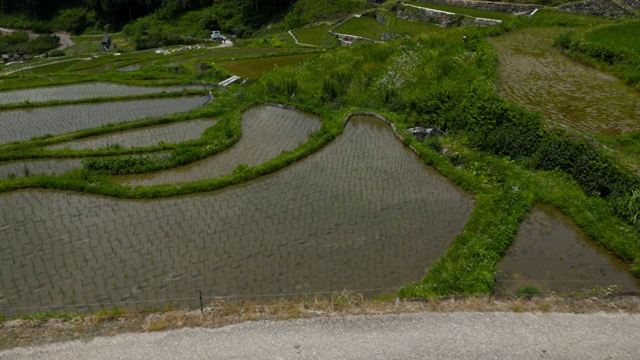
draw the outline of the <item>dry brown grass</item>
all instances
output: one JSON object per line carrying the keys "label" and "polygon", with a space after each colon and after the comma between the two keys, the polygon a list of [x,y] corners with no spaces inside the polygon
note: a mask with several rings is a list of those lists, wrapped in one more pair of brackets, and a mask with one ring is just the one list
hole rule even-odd
{"label": "dry brown grass", "polygon": [[81,316],[68,320],[55,319],[35,320],[11,320],[0,323],[0,349],[77,339],[89,339],[99,336],[108,336],[130,332],[160,331],[190,327],[217,327],[240,322],[262,320],[281,320],[305,318],[353,315],[372,315],[427,312],[524,312],[545,313],[549,312],[566,313],[640,313],[640,297],[632,296],[603,296],[581,297],[544,296],[526,297],[450,297],[407,300],[375,301],[367,300],[359,294],[346,292],[334,293],[329,299],[316,297],[293,300],[280,299],[269,302],[259,302],[247,300],[216,300],[202,310],[172,310],[150,313],[127,312],[116,315],[102,315],[96,314]]}

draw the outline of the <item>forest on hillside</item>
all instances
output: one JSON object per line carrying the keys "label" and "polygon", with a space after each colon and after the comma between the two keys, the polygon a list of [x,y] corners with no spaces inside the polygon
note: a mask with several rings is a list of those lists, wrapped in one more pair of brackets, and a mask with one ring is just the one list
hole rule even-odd
{"label": "forest on hillside", "polygon": [[36,23],[39,27],[65,30],[75,33],[81,33],[88,27],[119,29],[125,24],[147,15],[156,15],[158,19],[169,21],[186,12],[210,7],[214,10],[221,10],[214,15],[222,18],[237,17],[239,13],[246,24],[258,26],[267,20],[284,12],[293,6],[296,0],[0,0],[0,14],[5,15],[17,15],[23,19],[25,27]]}

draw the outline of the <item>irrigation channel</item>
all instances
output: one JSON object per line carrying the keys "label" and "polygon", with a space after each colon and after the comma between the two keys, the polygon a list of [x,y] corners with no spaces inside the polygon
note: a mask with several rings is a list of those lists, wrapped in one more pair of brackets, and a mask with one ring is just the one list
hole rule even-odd
{"label": "irrigation channel", "polygon": [[640,94],[613,76],[593,69],[573,61],[553,48],[554,39],[568,29],[564,28],[532,28],[524,30],[520,30],[491,39],[498,53],[500,64],[500,80],[497,91],[503,96],[532,110],[538,111],[553,122],[586,132],[596,132],[608,135],[616,135],[627,132],[640,130]]}
{"label": "irrigation channel", "polygon": [[[0,304],[4,316],[47,310],[84,311],[116,306],[138,308],[166,305],[168,299],[196,297],[201,289],[206,297],[239,295],[246,297],[350,289],[385,289],[392,292],[397,286],[419,279],[427,266],[442,256],[471,214],[473,201],[436,172],[429,168],[397,139],[389,127],[376,118],[354,116],[346,126],[344,133],[324,149],[282,171],[243,185],[200,195],[145,201],[121,200],[65,192],[30,190],[0,194],[1,286]],[[173,302],[176,306],[197,305],[195,300]],[[269,143],[271,139],[263,136],[258,141]]]}

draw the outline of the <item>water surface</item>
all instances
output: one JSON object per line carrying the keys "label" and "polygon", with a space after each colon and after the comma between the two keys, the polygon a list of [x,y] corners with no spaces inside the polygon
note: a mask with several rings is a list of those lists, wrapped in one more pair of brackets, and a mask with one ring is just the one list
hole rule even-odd
{"label": "water surface", "polygon": [[341,136],[321,151],[274,174],[243,185],[205,194],[148,201],[120,200],[74,193],[38,190],[20,191],[0,195],[0,314],[8,316],[45,310],[83,311],[117,307],[141,308],[165,305],[172,298],[174,306],[198,306],[198,290],[202,290],[206,301],[214,296],[253,296],[324,291],[358,290],[391,291],[401,285],[422,278],[426,267],[442,256],[471,214],[473,203],[470,197],[453,186],[442,176],[428,167],[396,138],[388,126],[373,118],[353,118]]}

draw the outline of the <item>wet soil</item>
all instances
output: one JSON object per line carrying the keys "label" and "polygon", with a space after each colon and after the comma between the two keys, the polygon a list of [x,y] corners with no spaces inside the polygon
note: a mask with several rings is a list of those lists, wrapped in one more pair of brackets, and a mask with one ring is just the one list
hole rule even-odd
{"label": "wet soil", "polygon": [[596,70],[571,60],[553,48],[553,40],[568,28],[532,28],[513,32],[491,40],[498,54],[500,63],[499,68],[500,79],[496,90],[506,98],[532,110],[538,111],[553,123],[586,132],[595,132],[607,135],[616,135],[627,132],[640,130],[640,93],[613,76]]}

